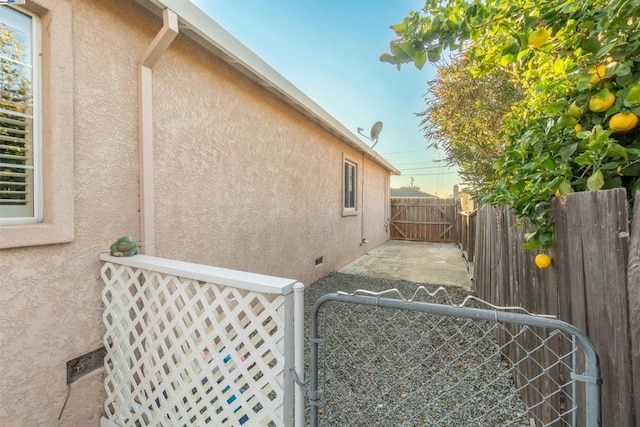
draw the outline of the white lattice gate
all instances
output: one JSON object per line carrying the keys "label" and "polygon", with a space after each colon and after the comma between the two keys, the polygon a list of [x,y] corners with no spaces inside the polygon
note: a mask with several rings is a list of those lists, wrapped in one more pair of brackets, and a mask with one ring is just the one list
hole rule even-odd
{"label": "white lattice gate", "polygon": [[105,362],[105,386],[107,397],[104,407],[106,418],[119,426],[203,426],[207,425],[226,426],[250,425],[269,426],[293,425],[294,308],[299,298],[294,298],[294,290],[302,290],[303,286],[295,281],[139,255],[129,258],[116,258],[103,254],[102,277],[106,286],[103,291],[106,357]]}

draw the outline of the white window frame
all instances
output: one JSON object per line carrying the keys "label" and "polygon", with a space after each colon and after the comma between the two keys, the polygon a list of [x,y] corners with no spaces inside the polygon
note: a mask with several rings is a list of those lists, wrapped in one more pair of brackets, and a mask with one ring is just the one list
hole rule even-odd
{"label": "white window frame", "polygon": [[[350,159],[343,155],[342,170],[342,215],[345,216],[357,215],[359,202],[358,193],[359,167],[357,162]],[[347,197],[348,191],[347,186],[351,184],[353,187],[352,191],[353,199],[353,207]],[[351,167],[353,171],[352,177],[347,175],[347,166]]]}
{"label": "white window frame", "polygon": [[74,77],[73,20],[73,2],[52,2],[45,0],[29,0],[26,4],[15,8],[23,13],[27,12],[39,18],[41,28],[46,28],[45,32],[41,31],[36,40],[41,52],[36,58],[39,62],[40,76],[38,95],[40,108],[38,128],[40,143],[40,187],[38,197],[41,201],[41,221],[18,224],[0,224],[0,249],[67,243],[74,240],[74,181],[75,177],[74,158]]}
{"label": "white window frame", "polygon": [[39,17],[35,14],[25,9],[11,6],[3,6],[10,8],[31,18],[31,39],[32,37],[31,53],[32,61],[31,65],[32,69],[31,93],[32,97],[32,130],[33,176],[33,188],[31,192],[33,207],[33,216],[0,218],[0,226],[7,225],[16,225],[42,222],[43,216],[42,168],[42,139],[41,76],[42,72],[41,59],[41,25]]}

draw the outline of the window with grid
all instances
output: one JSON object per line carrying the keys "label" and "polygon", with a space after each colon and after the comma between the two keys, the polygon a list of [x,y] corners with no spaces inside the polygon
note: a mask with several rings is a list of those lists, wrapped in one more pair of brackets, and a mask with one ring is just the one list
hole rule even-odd
{"label": "window with grid", "polygon": [[27,222],[37,222],[41,219],[40,196],[39,145],[35,109],[35,90],[38,56],[35,52],[37,24],[37,18],[31,15],[4,5],[0,10],[0,222],[6,223]]}

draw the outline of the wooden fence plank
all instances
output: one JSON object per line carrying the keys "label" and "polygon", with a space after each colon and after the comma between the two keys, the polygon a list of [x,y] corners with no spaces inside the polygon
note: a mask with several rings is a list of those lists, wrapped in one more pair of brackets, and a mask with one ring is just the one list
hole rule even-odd
{"label": "wooden fence plank", "polygon": [[[578,292],[577,289],[574,296],[571,292],[572,288],[571,284],[573,279],[574,283],[581,283],[583,280],[583,273],[577,278],[575,274],[571,274],[573,264],[571,256],[572,252],[580,252],[581,256],[581,250],[577,250],[576,245],[580,242],[571,242],[570,239],[576,235],[569,230],[573,223],[568,221],[565,208],[566,200],[566,196],[554,198],[553,209],[553,215],[554,229],[556,236],[565,236],[560,239],[556,237],[554,241],[554,247],[552,253],[553,267],[556,272],[556,277],[558,284],[558,304],[559,308],[558,313],[560,319],[573,324],[585,332],[584,315],[580,316],[582,320],[581,324],[574,322],[572,315],[572,309],[574,305],[577,305],[576,309],[584,308],[585,304],[579,300],[575,302],[572,298],[580,298],[580,293],[584,296],[584,292]],[[570,268],[555,268],[559,265],[566,266]]]}
{"label": "wooden fence plank", "polygon": [[475,245],[476,231],[477,211],[473,211],[469,216],[470,221],[469,222],[468,237],[469,235],[468,250],[468,256],[469,262],[474,262],[475,258]]}
{"label": "wooden fence plank", "polygon": [[477,222],[479,223],[475,249],[476,255],[476,262],[474,268],[474,287],[479,297],[487,301],[489,301],[486,289],[488,283],[484,275],[486,274],[487,270],[486,266],[488,254],[486,252],[486,237],[487,227],[486,221],[487,209],[491,208],[488,206],[482,206],[479,210],[477,216]]}
{"label": "wooden fence plank", "polygon": [[631,380],[631,369],[628,321],[628,302],[626,292],[626,267],[628,256],[628,249],[625,242],[620,239],[619,233],[624,230],[628,235],[628,227],[626,215],[626,191],[608,191],[584,193],[575,198],[577,210],[568,214],[569,218],[580,218],[583,244],[584,268],[587,309],[587,321],[588,335],[593,341],[600,356],[600,363],[603,380],[602,392],[603,416],[612,426],[633,426],[633,392]]}
{"label": "wooden fence plank", "polygon": [[498,211],[495,209],[491,209],[491,215],[490,217],[492,221],[490,225],[490,237],[487,243],[488,247],[487,250],[491,255],[491,262],[489,266],[490,273],[489,276],[489,285],[491,301],[496,301],[496,297],[498,292],[498,286],[500,285],[497,281],[497,260],[496,260],[498,253],[496,250],[496,244],[495,244],[498,226],[497,223],[497,219]]}
{"label": "wooden fence plank", "polygon": [[631,354],[634,396],[636,420],[640,419],[640,192],[637,192],[635,197],[634,206],[634,213],[632,227],[629,238],[629,253],[627,275],[627,285],[629,304],[629,317],[631,344]]}

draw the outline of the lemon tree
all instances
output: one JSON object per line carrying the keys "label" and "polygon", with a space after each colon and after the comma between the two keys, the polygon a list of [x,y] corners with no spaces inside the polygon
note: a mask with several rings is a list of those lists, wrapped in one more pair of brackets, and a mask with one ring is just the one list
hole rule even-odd
{"label": "lemon tree", "polygon": [[398,37],[390,42],[390,52],[382,55],[380,60],[400,67],[407,62],[420,68],[428,61],[438,62],[443,52],[464,52],[470,59],[469,71],[480,78],[499,69],[504,70],[524,93],[522,99],[513,103],[503,122],[500,135],[506,143],[503,153],[494,164],[494,180],[479,191],[487,202],[511,204],[517,215],[534,225],[534,231],[527,234],[527,247],[549,247],[553,240],[553,226],[549,215],[552,197],[573,192],[625,187],[631,200],[640,187],[640,132],[637,119],[640,114],[640,0],[592,0],[588,2],[546,1],[427,0],[423,9],[409,14],[403,21],[391,27]]}

